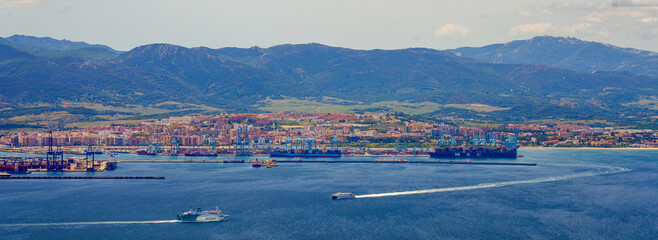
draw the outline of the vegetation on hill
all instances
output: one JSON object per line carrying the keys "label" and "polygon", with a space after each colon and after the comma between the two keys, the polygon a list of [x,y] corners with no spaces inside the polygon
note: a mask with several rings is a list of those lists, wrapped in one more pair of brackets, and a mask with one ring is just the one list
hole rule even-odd
{"label": "vegetation on hill", "polygon": [[[190,48],[166,44],[153,44],[138,47],[128,52],[110,54],[106,51],[87,47],[58,49],[54,47],[42,48],[51,51],[67,51],[59,55],[41,55],[0,38],[0,107],[18,109],[44,104],[59,106],[64,102],[124,105],[138,105],[162,110],[159,114],[207,111],[190,105],[205,105],[217,111],[234,112],[285,111],[289,104],[312,104],[295,108],[300,111],[319,111],[355,112],[371,110],[425,114],[429,116],[469,119],[473,121],[494,121],[509,122],[542,119],[607,120],[619,123],[655,123],[658,111],[650,100],[658,98],[658,77],[611,71],[584,72],[534,64],[489,63],[471,58],[457,56],[450,52],[419,48],[395,50],[359,50],[331,47],[318,44],[283,45],[266,48],[224,48],[220,49]],[[182,103],[184,107],[174,109],[162,103],[171,101]],[[602,61],[589,58],[578,58],[580,62],[588,61],[593,65]],[[637,57],[652,57],[649,53],[640,52]],[[530,55],[544,54],[540,48]],[[560,45],[549,45],[562,52]],[[92,62],[89,54],[98,53]],[[133,115],[128,117],[134,120],[141,117]]]}

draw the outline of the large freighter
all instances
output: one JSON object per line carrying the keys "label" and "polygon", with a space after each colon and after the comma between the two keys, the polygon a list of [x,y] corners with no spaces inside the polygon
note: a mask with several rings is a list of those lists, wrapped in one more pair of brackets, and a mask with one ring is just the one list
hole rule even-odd
{"label": "large freighter", "polygon": [[457,147],[455,144],[455,139],[453,135],[447,143],[442,135],[439,141],[439,145],[434,152],[429,153],[431,158],[516,158],[518,146],[517,147],[518,131],[517,131],[514,137],[508,137],[504,143],[498,144],[498,143],[495,137],[491,136],[489,142],[486,141],[484,137],[473,137],[472,146],[461,146]]}
{"label": "large freighter", "polygon": [[342,152],[338,148],[338,142],[336,137],[333,137],[332,142],[331,149],[317,149],[316,141],[314,137],[309,139],[305,137],[304,140],[298,138],[293,146],[293,142],[289,137],[286,141],[286,149],[277,148],[270,151],[269,152],[270,157],[318,157],[337,158],[341,157]]}
{"label": "large freighter", "polygon": [[270,157],[326,157],[337,158],[341,157],[341,150],[325,150],[313,149],[309,151],[305,149],[299,150],[300,149],[294,150],[276,149],[269,152]]}
{"label": "large freighter", "polygon": [[199,208],[195,209],[197,210],[192,210],[182,213],[177,216],[177,220],[183,222],[213,222],[226,220],[228,219],[228,215],[223,214],[221,210],[217,209],[215,210],[211,210],[203,211]]}

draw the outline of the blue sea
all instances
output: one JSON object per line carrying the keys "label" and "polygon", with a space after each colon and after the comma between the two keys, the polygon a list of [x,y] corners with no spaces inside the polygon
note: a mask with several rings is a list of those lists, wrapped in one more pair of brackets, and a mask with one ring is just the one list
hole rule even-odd
{"label": "blue sea", "polygon": [[[194,163],[120,163],[115,171],[92,173],[62,173],[68,175],[167,176],[164,180],[0,180],[0,239],[656,239],[658,235],[658,150],[646,150],[520,149],[519,153],[526,156],[515,160],[487,160],[497,161],[536,162],[538,166],[512,166],[369,163],[330,164],[326,163],[281,163],[275,168],[252,168],[250,164]],[[217,206],[230,216],[228,221],[208,223],[180,223],[173,221],[178,213],[194,208],[210,209]],[[346,200],[331,200],[331,194],[337,192],[355,192],[358,198]],[[117,159],[148,159],[152,157],[123,154]],[[362,160],[375,160],[375,157],[347,157]],[[408,157],[407,160],[430,160],[425,157]],[[158,155],[157,159],[178,159]],[[31,175],[50,175],[54,173],[34,173]],[[231,159],[235,157],[219,157],[211,159]]]}

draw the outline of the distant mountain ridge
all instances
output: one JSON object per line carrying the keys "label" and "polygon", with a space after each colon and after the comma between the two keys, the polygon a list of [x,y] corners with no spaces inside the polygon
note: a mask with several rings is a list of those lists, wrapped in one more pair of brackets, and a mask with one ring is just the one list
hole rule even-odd
{"label": "distant mountain ridge", "polygon": [[103,63],[119,54],[120,52],[108,46],[99,44],[90,44],[83,42],[75,42],[67,40],[58,40],[48,37],[39,37],[20,35],[13,35],[6,38],[0,38],[0,44],[5,44],[39,56],[52,58],[69,57],[76,57],[91,61],[98,63]]}
{"label": "distant mountain ridge", "polygon": [[651,105],[654,98],[658,100],[658,78],[621,72],[603,71],[592,73],[534,64],[510,64],[490,63],[472,58],[457,56],[453,52],[421,48],[390,50],[358,50],[314,44],[282,45],[265,48],[189,48],[168,44],[149,44],[116,54],[105,61],[90,61],[83,56],[49,57],[37,55],[0,41],[0,102],[14,108],[37,103],[80,102],[151,105],[172,101],[193,104],[202,104],[232,112],[258,112],[268,99],[297,98],[322,102],[326,99],[337,99],[347,104],[358,102],[366,104],[388,101],[416,103],[429,102],[440,104],[483,104],[503,109],[488,113],[478,113],[448,108],[435,109],[437,115],[455,114],[470,118],[494,118],[503,121],[550,118],[589,119],[604,119],[613,120],[630,116],[634,119],[643,119],[658,115],[658,111]]}
{"label": "distant mountain ridge", "polygon": [[115,52],[120,52],[108,46],[99,44],[90,44],[83,42],[75,42],[65,39],[61,40],[57,40],[50,37],[38,37],[22,35],[13,35],[4,39],[8,40],[13,43],[22,45],[27,46],[49,50],[68,50],[93,47],[94,48],[103,48],[110,51]]}
{"label": "distant mountain ridge", "polygon": [[574,38],[543,36],[539,36],[531,39],[514,41],[502,44],[495,44],[482,47],[463,47],[447,51],[459,56],[471,57],[488,62],[497,63],[522,64],[542,64],[550,66],[584,72],[605,71],[625,71],[638,74],[658,76],[658,53],[629,48],[623,48],[603,43],[584,41]]}

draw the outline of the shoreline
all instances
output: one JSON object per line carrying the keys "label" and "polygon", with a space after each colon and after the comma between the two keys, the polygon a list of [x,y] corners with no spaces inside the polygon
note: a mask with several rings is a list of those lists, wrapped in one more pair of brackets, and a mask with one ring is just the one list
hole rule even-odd
{"label": "shoreline", "polygon": [[[656,151],[658,148],[608,148],[586,147],[519,147],[519,149],[540,149],[563,150],[648,150],[652,150]],[[372,155],[374,154],[362,155],[351,154],[345,156],[356,157],[403,157],[430,156],[426,154],[410,155],[406,154],[392,155]],[[0,149],[0,152],[9,153],[37,154],[44,154],[39,152],[21,151],[13,151],[5,149]],[[268,154],[255,154],[251,156],[257,157],[261,156],[264,157]],[[69,155],[79,155],[84,156],[84,154],[77,154],[69,153]],[[223,154],[217,156],[235,156],[229,154],[225,155]],[[160,156],[170,156],[168,155],[157,155]]]}
{"label": "shoreline", "polygon": [[519,149],[557,149],[578,150],[658,150],[658,148],[607,148],[587,147],[519,147]]}

